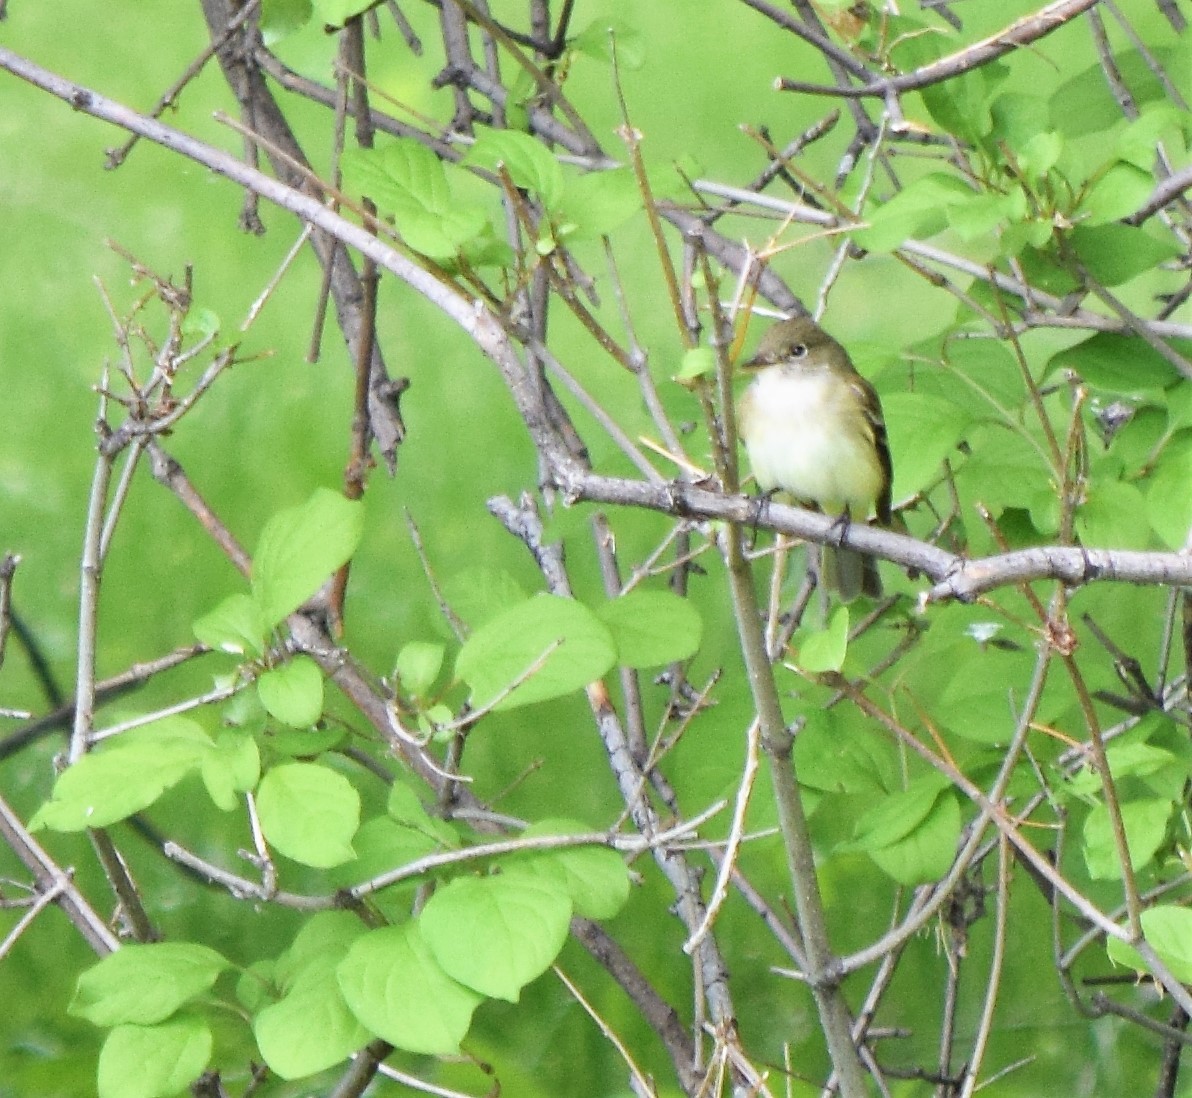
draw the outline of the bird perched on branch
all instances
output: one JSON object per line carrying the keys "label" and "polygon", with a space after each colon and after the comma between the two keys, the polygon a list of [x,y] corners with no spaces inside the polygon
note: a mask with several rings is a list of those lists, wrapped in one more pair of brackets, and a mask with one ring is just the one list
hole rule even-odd
{"label": "bird perched on branch", "polygon": [[[778,322],[765,333],[753,357],[741,366],[754,379],[738,402],[738,430],[759,488],[766,492],[780,491],[844,520],[867,520],[872,510],[882,525],[890,525],[892,468],[883,415],[877,393],[855,368],[844,348],[809,318],[801,317]],[[820,582],[847,602],[862,594],[877,599],[882,591],[876,560],[853,551],[824,545],[821,559]]]}

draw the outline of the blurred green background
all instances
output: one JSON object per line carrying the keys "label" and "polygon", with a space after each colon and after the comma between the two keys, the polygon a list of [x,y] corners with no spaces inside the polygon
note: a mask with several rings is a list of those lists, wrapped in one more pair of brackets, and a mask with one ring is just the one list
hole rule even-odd
{"label": "blurred green background", "polygon": [[[142,141],[118,171],[103,170],[104,151],[123,135],[0,73],[0,549],[22,554],[14,600],[68,693],[73,675],[79,549],[94,452],[95,384],[117,353],[96,280],[121,310],[135,297],[126,263],[104,244],[110,237],[158,272],[178,277],[191,264],[197,304],[215,311],[230,333],[271,277],[300,231],[288,215],[264,206],[265,237],[237,232],[242,193],[199,167]],[[381,675],[404,642],[443,634],[403,513],[415,518],[440,579],[480,566],[508,570],[529,591],[541,586],[528,554],[485,513],[486,498],[535,488],[537,465],[497,373],[463,337],[405,289],[386,279],[381,294],[381,341],[391,372],[412,378],[402,406],[409,429],[394,479],[377,470],[368,484],[366,541],[351,576],[347,643]],[[335,329],[328,327],[319,363],[305,362],[318,275],[313,258],[303,253],[243,343],[270,356],[228,374],[167,442],[203,494],[248,548],[272,511],[303,500],[316,485],[339,485],[346,456],[353,379]],[[776,74],[821,78],[819,61],[730,0],[645,4],[579,2],[576,26],[609,11],[631,16],[640,29],[647,63],[622,75],[630,108],[651,166],[693,160],[704,177],[744,185],[764,166],[764,155],[739,127],[768,125],[779,147],[826,112],[827,103],[773,92]],[[101,676],[190,642],[190,622],[242,582],[175,500],[143,473],[135,482],[105,573],[99,651]],[[146,112],[206,42],[198,4],[12,0],[0,40],[49,69]],[[55,910],[42,916],[0,968],[0,1097],[88,1094],[100,1033],[63,1017],[75,974],[90,958]],[[1006,1001],[1033,1003],[1029,1014],[1000,1018],[992,1063],[1032,1052],[1037,1062],[995,1089],[995,1094],[1131,1094],[1131,1056],[1154,1057],[1151,1041],[1106,1019],[1091,1026],[1073,1017],[1051,975],[1050,944],[1043,934],[1014,944]],[[490,796],[540,760],[543,764],[501,806],[541,813],[546,802],[601,825],[616,817],[618,801],[596,736],[581,707],[559,704],[492,718],[468,750]],[[539,980],[517,1006],[486,1004],[474,1030],[475,1053],[504,1062],[515,1045],[524,1079],[505,1066],[509,1094],[617,1094],[622,1074],[603,1039],[554,980]],[[940,330],[955,307],[887,256],[845,266],[825,322],[842,341],[898,348]],[[273,909],[249,920],[233,899],[180,880],[148,847],[129,836],[129,856],[166,934],[206,941],[237,961],[279,952],[298,920]],[[731,904],[722,919],[745,1032],[771,1035],[767,1053],[780,1063],[782,1040],[794,1041],[807,1073],[817,1073],[808,999],[767,976],[778,957],[747,912]],[[643,223],[622,233],[617,255],[650,364],[677,419],[698,420],[693,398],[669,382],[682,354]],[[737,772],[747,699],[729,692],[695,726],[673,760],[689,812],[722,794]],[[682,937],[675,920],[658,936],[662,887],[643,863],[647,881],[611,929],[683,1012],[689,1010],[685,971],[666,968]],[[881,1023],[916,1029],[905,1059],[928,1056],[943,957],[929,935],[915,941]],[[652,433],[631,379],[615,374],[568,319],[557,316],[559,354],[634,432]],[[436,56],[413,58],[390,32],[387,58],[373,45],[372,77],[413,108],[442,120],[450,116],[450,93],[430,91]],[[166,122],[238,153],[240,140],[211,113],[235,108],[215,65],[185,91]],[[608,68],[578,59],[566,89],[610,154],[619,155],[617,102]],[[705,615],[705,644],[692,679],[737,657],[718,563],[711,560],[695,594]],[[857,895],[848,863],[835,861],[825,873],[829,905],[852,912],[842,949],[866,941],[888,915],[888,897]],[[26,818],[50,788],[55,738],[0,765],[0,788]],[[832,252],[822,239],[783,255],[774,265],[812,301]],[[22,649],[10,639],[0,705],[45,710]],[[579,507],[555,520],[574,539],[570,558],[581,596],[599,593],[595,564],[582,536],[591,509]],[[626,1001],[573,944],[562,958],[614,1020],[630,1025]],[[292,65],[326,81],[333,42],[307,31],[279,50]],[[1019,0],[962,4],[970,41],[1037,5]],[[203,689],[224,665],[210,659],[149,688],[137,706]],[[1062,77],[1046,57],[1049,47],[1013,58],[1014,75],[1040,93]],[[666,528],[661,519],[638,518],[617,544],[625,562],[636,562]],[[218,859],[246,841],[234,823],[183,837]],[[301,108],[296,116],[318,170],[328,163],[323,112]],[[748,855],[755,884],[777,885],[778,846],[759,843]],[[1086,34],[1065,33],[1063,64],[1080,68],[1094,59]],[[89,863],[87,843],[56,835],[46,842],[65,864]],[[153,813],[185,830],[189,790],[170,795]],[[812,151],[810,166],[830,177],[843,142],[834,138]],[[964,985],[960,1030],[971,1035],[984,988]],[[428,5],[403,7],[431,44],[438,17]],[[1046,926],[1047,908],[1026,887],[1014,903],[1034,906],[1033,925]],[[988,942],[973,941],[969,975],[986,972]],[[742,219],[730,230],[760,243],[771,229]],[[109,906],[101,882],[88,872],[81,879],[101,911]],[[610,448],[595,438],[593,458],[619,472]],[[10,855],[0,850],[0,874],[22,878]],[[776,994],[750,997],[751,975]],[[479,1073],[460,1067],[459,1082],[476,1087]],[[493,7],[520,16],[520,3]]]}

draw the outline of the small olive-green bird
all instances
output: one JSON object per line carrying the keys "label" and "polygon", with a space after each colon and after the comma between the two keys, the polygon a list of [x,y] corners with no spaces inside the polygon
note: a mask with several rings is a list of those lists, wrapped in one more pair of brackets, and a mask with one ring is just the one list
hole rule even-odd
{"label": "small olive-green bird", "polygon": [[[765,492],[782,491],[827,513],[865,521],[874,510],[881,525],[890,525],[892,468],[881,404],[875,390],[856,370],[844,348],[807,317],[777,322],[763,337],[754,356],[741,366],[754,377],[738,404],[739,433],[759,488]],[[820,582],[847,602],[862,594],[876,599],[882,592],[876,560],[853,551],[823,546]]]}

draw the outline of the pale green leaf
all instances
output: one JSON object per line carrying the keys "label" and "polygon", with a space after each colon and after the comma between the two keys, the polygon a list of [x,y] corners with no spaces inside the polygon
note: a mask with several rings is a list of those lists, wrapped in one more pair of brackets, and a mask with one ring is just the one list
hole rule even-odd
{"label": "pale green leaf", "polygon": [[817,631],[809,630],[799,632],[798,664],[803,670],[812,673],[839,671],[843,665],[847,652],[850,617],[847,606],[839,606],[833,613],[826,628]]}
{"label": "pale green leaf", "polygon": [[269,49],[285,38],[301,29],[308,23],[312,15],[312,0],[262,0],[259,21],[259,27],[264,45]]}
{"label": "pale green leaf", "polygon": [[[1138,337],[1105,332],[1094,335],[1054,355],[1048,363],[1048,373],[1054,372],[1058,368],[1071,369],[1093,387],[1116,392],[1135,392],[1141,390],[1164,388],[1179,378],[1174,366]],[[1175,344],[1182,354],[1192,348],[1192,343],[1182,346]]]}
{"label": "pale green leaf", "polygon": [[260,754],[255,738],[237,731],[226,731],[219,734],[214,745],[203,755],[200,766],[200,774],[212,800],[221,810],[230,811],[240,803],[239,796],[255,788],[260,778]]}
{"label": "pale green leaf", "polygon": [[895,455],[893,497],[897,501],[912,496],[940,478],[942,461],[954,453],[972,420],[970,415],[964,408],[938,398],[912,393],[897,393],[883,397],[882,403],[891,453]]}
{"label": "pale green leaf", "polygon": [[50,800],[29,821],[33,829],[44,827],[59,831],[75,831],[106,826],[146,808],[200,764],[212,741],[197,723],[184,717],[168,717],[133,730],[83,756],[60,775],[54,785]]}
{"label": "pale green leaf", "polygon": [[[1170,801],[1158,798],[1128,802],[1120,806],[1122,822],[1125,829],[1130,860],[1135,870],[1140,870],[1151,861],[1166,835],[1168,821],[1173,807]],[[1090,876],[1095,879],[1121,879],[1121,864],[1108,811],[1104,803],[1099,803],[1090,812],[1085,821],[1082,836],[1084,857]]]}
{"label": "pale green leaf", "polygon": [[359,824],[360,798],[354,787],[341,775],[319,764],[296,762],[273,767],[262,779],[257,794],[257,806],[263,832],[269,843],[286,856],[305,865],[324,869],[347,861],[356,856],[350,842]]}
{"label": "pale green leaf", "polygon": [[192,627],[197,640],[211,648],[231,654],[260,657],[264,651],[269,625],[264,619],[258,601],[246,593],[236,593],[226,598],[215,608],[195,621]]}
{"label": "pale green leaf", "polygon": [[1120,162],[1109,169],[1093,186],[1081,204],[1079,212],[1084,215],[1083,225],[1098,226],[1124,218],[1142,206],[1150,196],[1155,184],[1152,174],[1128,163]]}
{"label": "pale green leaf", "polygon": [[716,371],[716,358],[715,353],[711,347],[700,346],[688,350],[684,353],[679,371],[675,376],[676,380],[681,382],[703,377],[714,376]]}
{"label": "pale green leaf", "polygon": [[566,226],[569,239],[589,239],[610,234],[642,208],[642,198],[637,179],[630,168],[620,168],[608,171],[590,172],[566,179],[562,195],[555,212],[556,220],[561,229]]}
{"label": "pale green leaf", "polygon": [[479,131],[472,147],[465,158],[465,163],[478,165],[493,170],[503,166],[515,185],[532,193],[548,208],[553,209],[562,197],[564,184],[562,169],[553,155],[541,142],[527,134],[506,130],[495,130],[486,128]]}
{"label": "pale green leaf", "polygon": [[[630,883],[625,862],[618,852],[600,845],[566,848],[506,862],[509,868],[522,871],[528,868],[537,871],[543,867],[566,887],[576,914],[591,919],[610,919],[619,912],[629,897]],[[579,821],[559,819],[537,821],[523,832],[524,839],[539,835],[582,834],[593,830]]]}
{"label": "pale green leaf", "polygon": [[310,656],[299,654],[282,664],[263,672],[256,681],[259,697],[266,711],[282,723],[295,728],[307,728],[314,724],[322,714],[324,701],[323,672]]}
{"label": "pale green leaf", "polygon": [[331,574],[348,560],[356,550],[363,533],[364,509],[360,501],[349,501],[336,492],[321,487],[303,504],[277,512],[266,524],[258,541],[253,561],[252,586],[265,623],[271,627],[281,621],[315,593]]}
{"label": "pale green leaf", "polygon": [[303,926],[290,949],[277,960],[276,977],[284,992],[281,998],[259,1010],[253,1021],[253,1030],[266,1063],[279,1075],[287,1079],[300,1078],[342,1062],[368,1041],[370,1035],[350,1012],[340,993],[335,969],[351,947],[366,931],[360,920],[346,912],[320,912]]}
{"label": "pale green leaf", "polygon": [[398,653],[395,666],[395,674],[402,689],[414,697],[423,697],[429,692],[438,676],[442,666],[446,649],[442,644],[419,641],[414,641],[404,645]]}
{"label": "pale green leaf", "polygon": [[482,994],[516,1003],[522,987],[550,967],[565,942],[571,913],[571,902],[565,886],[536,875],[510,873],[480,878],[457,878],[433,894],[419,917],[424,938],[442,969],[456,981]]}
{"label": "pale green leaf", "polygon": [[1141,549],[1147,548],[1150,542],[1150,530],[1147,524],[1138,520],[1145,512],[1145,499],[1137,484],[1094,478],[1088,484],[1086,494],[1076,513],[1076,528],[1083,545],[1090,548]]}
{"label": "pale green leaf", "polygon": [[626,19],[614,16],[603,16],[587,26],[569,42],[570,47],[577,52],[601,60],[611,62],[615,56],[618,66],[626,70],[636,70],[644,65],[646,57],[646,37],[635,24]]}
{"label": "pale green leaf", "polygon": [[1192,437],[1182,437],[1165,448],[1147,489],[1147,517],[1153,529],[1170,550],[1180,550],[1185,546],[1192,523],[1192,493],[1188,490],[1192,481]]}
{"label": "pale green leaf", "polygon": [[698,650],[702,633],[702,620],[694,603],[670,591],[631,591],[597,608],[597,615],[608,628],[616,646],[617,662],[624,666],[641,669],[688,659]]}
{"label": "pale green leaf", "polygon": [[946,228],[948,206],[969,201],[974,191],[954,176],[934,173],[914,182],[866,215],[867,226],[854,231],[852,235],[861,247],[878,252],[893,250],[909,238],[926,239]]}
{"label": "pale green leaf", "polygon": [[521,683],[499,701],[497,708],[508,709],[568,694],[593,682],[607,672],[615,662],[616,648],[608,628],[589,610],[575,600],[541,594],[489,621],[469,638],[457,657],[455,675],[470,686],[473,707],[487,706],[515,683]]}
{"label": "pale green leaf", "polygon": [[97,1078],[98,1098],[164,1098],[178,1094],[202,1074],[211,1058],[213,1039],[209,1026],[201,1019],[187,1016],[157,1025],[119,1025],[108,1034],[99,1055]]}
{"label": "pale green leaf", "polygon": [[901,840],[890,845],[869,851],[870,857],[888,875],[900,884],[911,888],[938,879],[946,873],[952,864],[961,830],[961,812],[956,797],[949,792],[944,792],[934,803],[929,813],[919,826]]}
{"label": "pale green leaf", "polygon": [[[1178,981],[1192,984],[1192,909],[1171,905],[1159,905],[1141,912],[1141,924],[1145,938]],[[1110,938],[1107,943],[1107,951],[1111,959],[1142,972],[1150,972],[1149,967],[1132,947],[1116,938]]]}
{"label": "pale green leaf", "polygon": [[67,1013],[104,1027],[125,1023],[148,1025],[165,1020],[185,1004],[210,988],[229,963],[221,954],[203,945],[176,942],[146,944],[130,943],[105,957],[80,975]]}
{"label": "pale green leaf", "polygon": [[[373,1033],[401,1049],[419,1054],[449,1056],[459,1053],[459,1045],[470,1027],[472,1014],[483,998],[449,977],[424,941],[419,921],[370,931],[356,942],[338,968],[337,977],[343,995],[354,1015]],[[467,949],[467,943],[461,941],[458,948]]]}

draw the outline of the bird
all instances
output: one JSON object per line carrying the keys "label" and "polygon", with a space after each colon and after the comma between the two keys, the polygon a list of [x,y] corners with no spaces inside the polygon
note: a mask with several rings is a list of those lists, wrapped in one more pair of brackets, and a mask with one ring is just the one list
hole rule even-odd
{"label": "bird", "polygon": [[[797,317],[777,322],[764,334],[753,357],[742,364],[742,370],[753,378],[737,404],[738,431],[757,485],[765,493],[781,492],[843,520],[867,520],[872,510],[881,526],[891,523],[892,464],[880,401],[874,388],[857,372],[845,348],[809,317]],[[855,551],[824,545],[819,582],[847,603],[862,595],[879,598],[882,591],[876,560]]]}

